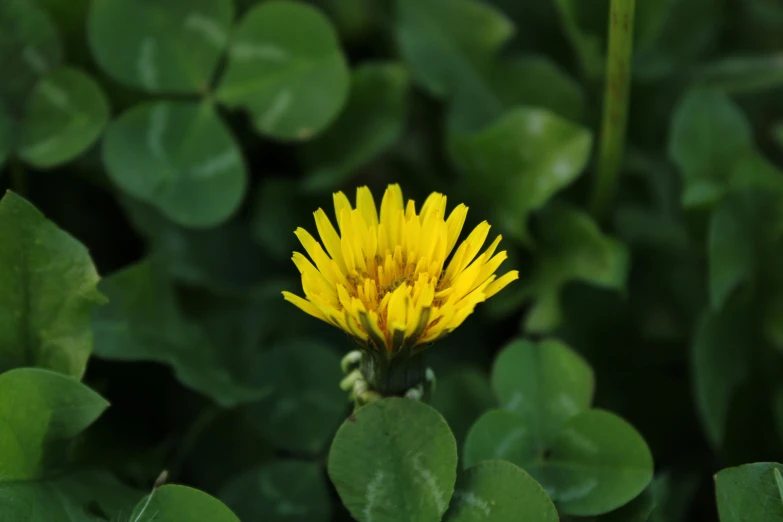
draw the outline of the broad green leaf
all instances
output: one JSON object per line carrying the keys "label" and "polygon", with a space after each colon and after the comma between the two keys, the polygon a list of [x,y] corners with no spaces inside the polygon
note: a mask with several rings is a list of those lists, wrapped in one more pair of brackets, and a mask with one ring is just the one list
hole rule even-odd
{"label": "broad green leaf", "polygon": [[170,365],[181,383],[212,398],[222,406],[229,407],[266,396],[271,390],[267,388],[255,388],[248,383],[246,376],[232,374],[229,370],[230,347],[213,345],[199,326],[185,319],[177,305],[171,284],[150,261],[144,261],[112,275],[101,283],[101,288],[109,298],[109,304],[99,309],[93,316],[93,329],[95,333],[95,354],[105,359],[127,361],[153,361]]}
{"label": "broad green leaf", "polygon": [[476,367],[467,365],[454,368],[448,372],[442,374],[438,371],[436,384],[430,404],[443,415],[452,431],[460,448],[471,426],[486,409],[495,407],[497,403],[486,372]]}
{"label": "broad green leaf", "polygon": [[230,44],[228,67],[220,81],[217,93],[218,100],[233,108],[240,107],[250,111],[256,129],[262,134],[285,140],[304,140],[318,134],[334,121],[347,99],[350,82],[349,71],[334,29],[328,19],[317,9],[299,1],[273,0],[256,6],[246,13],[235,30]]}
{"label": "broad green leaf", "polygon": [[[744,283],[753,282],[764,276],[763,268],[769,256],[776,256],[775,245],[783,236],[783,195],[774,196],[767,192],[744,192],[734,191],[725,197],[717,206],[711,216],[708,241],[711,303],[714,309],[720,309],[732,293]],[[774,272],[777,267],[770,267]]]}
{"label": "broad green leaf", "polygon": [[95,522],[101,520],[124,521],[143,494],[124,485],[108,474],[96,472],[77,472],[49,480],[24,481],[5,483],[0,479],[0,519],[16,522]]}
{"label": "broad green leaf", "polygon": [[261,355],[251,372],[253,382],[263,383],[271,388],[271,393],[262,400],[248,405],[245,410],[247,414],[269,441],[280,447],[293,451],[315,453],[320,451],[333,436],[346,412],[346,397],[338,385],[343,376],[340,369],[340,357],[332,350],[320,342],[303,338],[285,341]]}
{"label": "broad green leaf", "polygon": [[142,104],[128,110],[110,124],[103,142],[103,159],[110,178],[125,192],[156,207],[173,221],[184,226],[197,228],[214,226],[228,219],[241,204],[247,186],[247,172],[241,152],[228,128],[220,119],[211,105],[186,102],[162,101]]}
{"label": "broad green leaf", "polygon": [[633,72],[634,76],[643,80],[650,80],[671,77],[677,73],[687,71],[712,50],[719,36],[727,2],[723,0],[663,0],[654,2],[637,2],[636,21],[638,36],[634,53]]}
{"label": "broad green leaf", "polygon": [[399,139],[406,116],[409,87],[409,74],[403,67],[394,63],[368,63],[360,66],[353,71],[349,99],[345,108],[336,121],[327,131],[305,147],[303,151],[309,171],[303,183],[307,190],[332,190],[337,188],[360,168],[387,149]]}
{"label": "broad green leaf", "polygon": [[705,313],[698,324],[693,341],[692,366],[696,405],[708,439],[713,446],[722,446],[729,427],[730,410],[733,400],[742,384],[750,377],[754,347],[759,341],[754,310],[736,298],[729,301],[722,310]]}
{"label": "broad green leaf", "polygon": [[109,118],[109,107],[105,95],[97,83],[89,76],[73,68],[63,67],[43,77],[31,92],[24,118],[21,126],[18,147],[18,155],[27,162],[39,168],[53,167],[77,157],[93,144],[99,137]]}
{"label": "broad green leaf", "polygon": [[130,510],[141,495],[114,481],[108,476],[93,474],[89,476],[70,476],[47,482],[19,482],[3,485],[0,494],[0,518],[17,522],[49,522],[53,520],[65,522],[93,522],[97,520],[122,520],[130,514]]}
{"label": "broad green leaf", "polygon": [[458,164],[463,170],[467,185],[479,196],[488,201],[492,201],[496,220],[501,227],[523,242],[528,239],[527,218],[530,213],[542,207],[558,192],[570,184],[582,173],[590,156],[592,139],[590,131],[542,109],[520,108],[511,111],[479,133],[455,140],[454,153]]}
{"label": "broad green leaf", "polygon": [[231,0],[93,0],[87,20],[88,38],[93,55],[102,69],[114,79],[130,87],[136,87],[152,93],[207,93],[214,73],[228,39],[234,12]]}
{"label": "broad green leaf", "polygon": [[90,328],[90,315],[93,308],[106,301],[96,288],[99,278],[86,247],[49,221],[33,205],[9,191],[0,202],[0,288],[4,289],[0,295],[0,372],[22,366],[38,366],[81,378],[92,348],[93,340]]}
{"label": "broad green leaf", "polygon": [[0,403],[0,490],[6,482],[33,480],[39,478],[47,468],[61,464],[63,445],[78,435],[97,419],[109,405],[104,399],[72,377],[47,370],[34,368],[19,368],[0,373],[0,395],[3,399]]}
{"label": "broad green leaf", "polygon": [[546,492],[531,476],[513,464],[501,461],[487,461],[472,467],[460,475],[454,493],[450,509],[444,518],[444,522],[519,522],[524,521],[547,522],[559,522],[556,509]]}
{"label": "broad green leaf", "polygon": [[340,497],[352,516],[360,522],[438,522],[447,508],[454,489],[456,479],[457,457],[456,443],[444,419],[431,407],[412,399],[390,398],[377,401],[361,408],[345,421],[333,441],[328,460],[329,475]]}
{"label": "broad green leaf", "polygon": [[[0,53],[3,79],[0,83],[0,104],[10,111],[18,111],[21,107],[38,79],[49,71],[60,65],[63,55],[62,46],[57,28],[48,14],[38,6],[37,2],[16,0],[0,2]],[[17,119],[21,114],[13,114]]]}
{"label": "broad green leaf", "polygon": [[695,83],[710,88],[717,88],[730,93],[753,93],[778,88],[783,85],[783,71],[780,66],[781,60],[780,53],[754,56],[738,56],[726,58],[705,64],[697,68],[693,73]]}
{"label": "broad green leaf", "polygon": [[653,520],[652,517],[657,508],[655,493],[653,490],[653,483],[638,496],[635,499],[621,507],[606,514],[593,517],[582,518],[581,522],[649,522]]}
{"label": "broad green leaf", "polygon": [[682,201],[685,206],[710,205],[715,203],[724,193],[733,168],[739,159],[753,151],[752,132],[749,124],[740,110],[725,94],[715,90],[701,89],[693,89],[688,92],[679,104],[673,117],[669,138],[668,153],[679,168],[684,180],[684,189]]}
{"label": "broad green leaf", "polygon": [[742,465],[737,467],[723,469],[715,475],[715,483],[718,509],[721,522],[743,522],[747,521],[762,522],[783,522],[783,465],[777,463],[763,462]]}
{"label": "broad green leaf", "polygon": [[480,91],[484,89],[481,69],[513,35],[514,27],[509,19],[487,3],[475,0],[396,0],[397,22],[395,26],[397,42],[401,53],[411,69],[414,79],[432,94],[444,98],[451,98],[460,88]]}
{"label": "broad green leaf", "polygon": [[591,217],[577,209],[564,205],[551,205],[539,214],[536,252],[537,260],[527,291],[535,301],[523,324],[528,331],[537,332],[550,331],[558,326],[561,320],[560,293],[566,284],[573,281],[582,281],[595,286],[621,291],[625,286],[629,262],[629,252],[623,244],[612,237],[604,235]]}
{"label": "broad green leaf", "polygon": [[548,58],[540,56],[516,56],[488,64],[482,71],[482,90],[471,89],[469,85],[459,89],[451,102],[448,113],[447,127],[451,134],[456,137],[477,132],[496,121],[507,111],[520,106],[545,109],[561,117],[578,123],[584,119],[584,94],[579,84]]}
{"label": "broad green leaf", "polygon": [[129,520],[143,522],[180,522],[201,520],[212,522],[240,522],[236,515],[220,501],[201,491],[189,487],[178,485],[165,485],[156,489],[148,496],[137,504]]}
{"label": "broad green leaf", "polygon": [[493,366],[492,383],[503,409],[516,413],[524,419],[530,441],[534,449],[541,454],[567,420],[589,408],[593,400],[594,378],[591,368],[583,358],[563,343],[555,340],[544,340],[537,344],[524,340],[516,340],[503,349],[497,357]]}
{"label": "broad green leaf", "polygon": [[617,509],[632,500],[646,488],[653,478],[653,461],[650,451],[641,435],[628,423],[615,415],[605,411],[593,409],[584,412],[568,420],[552,442],[546,461],[538,467],[531,467],[528,471],[539,480],[563,513],[580,516],[597,515]]}
{"label": "broad green leaf", "polygon": [[524,468],[530,464],[536,462],[544,455],[536,441],[535,424],[530,422],[525,418],[515,413],[500,409],[489,410],[477,420],[468,433],[465,443],[461,465],[465,470],[483,461],[494,460],[502,460],[510,462]]}
{"label": "broad green leaf", "polygon": [[271,462],[246,472],[230,481],[221,491],[220,498],[244,521],[291,522],[329,522],[331,515],[331,502],[323,472],[315,463],[292,460],[281,460]]}

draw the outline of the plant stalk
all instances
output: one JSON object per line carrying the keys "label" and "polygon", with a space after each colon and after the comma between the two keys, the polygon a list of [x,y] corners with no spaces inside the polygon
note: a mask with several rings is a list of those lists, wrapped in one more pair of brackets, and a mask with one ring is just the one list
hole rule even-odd
{"label": "plant stalk", "polygon": [[635,8],[635,0],[611,0],[609,15],[609,31],[607,57],[607,64],[602,122],[595,181],[591,201],[591,211],[597,219],[604,218],[617,192],[618,180],[625,146],[630,86],[631,61],[633,50],[633,31]]}
{"label": "plant stalk", "polygon": [[410,389],[424,382],[426,378],[426,350],[421,350],[415,353],[411,349],[410,353],[400,353],[389,359],[388,354],[369,350],[362,351],[361,371],[367,381],[369,388],[383,396],[402,396]]}

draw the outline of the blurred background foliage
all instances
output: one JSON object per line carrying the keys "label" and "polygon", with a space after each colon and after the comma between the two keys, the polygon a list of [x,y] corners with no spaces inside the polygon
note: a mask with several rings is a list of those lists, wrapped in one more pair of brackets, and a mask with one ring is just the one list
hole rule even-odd
{"label": "blurred background foliage", "polygon": [[[607,218],[599,221],[586,212],[599,136],[609,1],[603,0],[268,0],[3,0],[0,11],[0,187],[22,196],[86,247],[102,279],[97,289],[110,300],[92,313],[93,351],[83,381],[112,403],[79,445],[82,460],[110,470],[131,486],[147,490],[163,468],[174,482],[192,485],[225,500],[244,521],[272,511],[267,520],[347,520],[323,469],[326,451],[349,406],[339,388],[339,359],[352,345],[346,337],[284,303],[279,291],[300,285],[291,258],[297,225],[314,231],[312,211],[331,204],[331,192],[367,184],[378,195],[388,183],[400,183],[406,195],[420,201],[433,190],[470,206],[468,227],[486,218],[505,236],[509,267],[520,270],[521,280],[504,291],[452,335],[429,349],[438,384],[433,404],[447,419],[461,446],[472,423],[496,402],[489,380],[489,366],[500,348],[517,336],[561,338],[586,359],[596,374],[595,406],[617,411],[643,434],[655,456],[658,509],[650,520],[673,521],[716,519],[713,473],[726,466],[783,459],[783,275],[779,261],[783,252],[783,6],[773,0],[637,0],[628,141],[618,195]],[[61,286],[51,283],[51,291],[80,292],[67,269]],[[282,519],[280,498],[306,510]],[[11,242],[24,238],[0,223],[0,241]],[[21,365],[3,356],[0,372]],[[256,490],[259,482],[283,489]]]}

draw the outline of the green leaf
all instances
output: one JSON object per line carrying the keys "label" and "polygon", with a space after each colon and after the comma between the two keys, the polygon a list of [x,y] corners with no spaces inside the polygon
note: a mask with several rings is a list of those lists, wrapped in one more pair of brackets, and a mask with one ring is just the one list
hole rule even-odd
{"label": "green leaf", "polygon": [[0,288],[4,289],[0,295],[0,372],[20,366],[38,366],[81,378],[94,341],[90,329],[90,313],[95,306],[106,302],[96,288],[99,277],[87,250],[82,244],[49,221],[29,203],[9,191],[0,202]]}
{"label": "green leaf", "polygon": [[99,520],[126,520],[136,502],[142,497],[141,493],[127,487],[108,474],[96,472],[78,472],[48,480],[27,481],[4,483],[0,479],[0,519],[18,522],[95,522]]}
{"label": "green leaf", "polygon": [[6,482],[33,480],[38,478],[43,474],[45,467],[54,467],[62,457],[63,445],[78,435],[96,420],[109,405],[104,399],[72,377],[42,369],[32,368],[19,368],[0,373],[0,396],[4,397],[0,405],[0,487]]}
{"label": "green leaf", "polygon": [[650,451],[641,435],[629,424],[618,416],[605,411],[594,409],[583,412],[567,421],[553,441],[546,461],[538,467],[531,467],[528,471],[539,480],[563,513],[580,516],[597,515],[611,511],[631,501],[647,487],[653,476],[653,461]]}
{"label": "green leaf", "polygon": [[450,98],[460,89],[482,90],[481,69],[484,63],[494,56],[513,34],[514,28],[510,20],[500,12],[486,3],[473,0],[397,0],[396,37],[400,52],[411,69],[414,79],[432,94],[444,98]]}
{"label": "green leaf", "polygon": [[584,120],[584,94],[580,85],[553,62],[542,56],[516,56],[505,60],[488,63],[482,70],[480,89],[468,85],[460,89],[451,101],[447,118],[447,128],[454,137],[474,133],[483,129],[497,120],[509,110],[520,107],[545,109],[560,117],[577,122]]}
{"label": "green leaf", "polygon": [[763,267],[768,256],[776,256],[775,245],[780,238],[783,231],[783,211],[781,207],[783,197],[773,195],[768,192],[745,192],[734,191],[725,197],[717,206],[711,216],[708,241],[711,304],[714,309],[720,309],[732,293],[744,283],[755,282],[763,276]]}
{"label": "green leaf", "polygon": [[220,497],[242,520],[249,521],[288,522],[328,522],[331,517],[331,506],[329,492],[321,470],[315,463],[292,460],[281,460],[268,463],[256,469],[248,471],[233,479],[222,489]]}
{"label": "green leaf", "polygon": [[99,85],[89,76],[73,68],[63,67],[43,77],[36,85],[30,95],[24,119],[20,131],[18,155],[27,162],[39,168],[49,168],[68,161],[80,155],[98,139],[109,118],[109,107],[105,96]]}
{"label": "green leaf", "polygon": [[207,395],[224,407],[229,407],[266,396],[271,390],[267,387],[258,389],[249,384],[246,376],[236,375],[229,371],[230,347],[214,346],[200,327],[186,320],[178,308],[170,283],[148,260],[113,274],[101,283],[101,288],[110,299],[110,303],[96,311],[93,317],[93,329],[95,333],[95,354],[105,359],[127,361],[154,361],[172,366],[176,377],[182,384]]}
{"label": "green leaf", "polygon": [[360,66],[353,71],[349,99],[347,105],[334,124],[317,139],[306,146],[303,151],[309,171],[303,182],[305,188],[312,191],[336,189],[360,168],[393,145],[399,138],[405,121],[409,88],[409,73],[400,65],[393,63],[368,63]]}
{"label": "green leaf", "polygon": [[524,468],[543,457],[543,452],[536,440],[535,425],[519,415],[502,409],[493,409],[485,413],[477,420],[468,433],[466,440],[463,454],[462,467],[467,469],[483,461],[494,460],[502,460],[510,462]]}
{"label": "green leaf", "polygon": [[477,195],[494,204],[495,218],[501,227],[522,241],[528,240],[527,218],[530,213],[542,207],[558,192],[573,182],[582,172],[590,157],[592,138],[590,131],[542,109],[519,108],[511,111],[482,131],[470,136],[456,139],[454,143],[454,152],[458,165],[463,169],[467,184]]}
{"label": "green leaf", "polygon": [[466,365],[454,369],[442,375],[438,372],[436,384],[430,404],[443,415],[452,431],[459,446],[461,446],[471,426],[481,414],[490,408],[496,407],[497,403],[486,372],[476,367]]}
{"label": "green leaf", "polygon": [[229,49],[229,61],[227,69],[220,81],[216,97],[231,108],[242,107],[250,112],[256,129],[262,134],[285,140],[304,140],[318,134],[334,121],[347,99],[350,80],[348,66],[340,48],[336,33],[328,19],[317,9],[302,2],[286,0],[272,0],[257,6],[246,13],[234,32]]}
{"label": "green leaf", "polygon": [[248,405],[245,410],[268,440],[278,446],[289,450],[315,453],[321,450],[333,436],[346,412],[346,397],[338,385],[343,376],[340,369],[340,358],[336,353],[322,343],[304,338],[284,342],[261,355],[252,372],[253,382],[264,383],[274,391],[262,400]]}
{"label": "green leaf", "polygon": [[653,483],[638,496],[634,500],[615,510],[603,515],[582,520],[582,522],[647,522],[652,520],[652,517],[657,508],[655,494],[653,490]]}
{"label": "green leaf", "polygon": [[157,489],[150,495],[138,503],[131,516],[132,521],[179,522],[201,520],[213,522],[240,522],[236,515],[220,501],[201,491],[180,485],[164,485]]}
{"label": "green leaf", "polygon": [[247,173],[241,152],[229,130],[209,104],[161,101],[142,104],[128,110],[109,125],[103,144],[103,159],[110,178],[125,192],[156,207],[176,223],[189,227],[211,227],[228,219],[241,204],[247,186]]}
{"label": "green leaf", "polygon": [[60,65],[63,57],[62,45],[55,25],[49,15],[34,2],[17,0],[0,2],[0,54],[2,58],[3,80],[0,84],[0,105],[5,104],[8,111],[15,111],[21,107],[38,79],[49,71]]}
{"label": "green leaf", "polygon": [[568,419],[588,409],[592,403],[594,390],[594,375],[588,363],[579,355],[562,342],[549,339],[536,344],[526,340],[516,340],[503,349],[497,357],[492,369],[492,383],[502,407],[521,416],[531,433],[533,446],[541,452]]}
{"label": "green leaf", "polygon": [[558,326],[561,320],[560,295],[563,288],[571,281],[581,281],[603,288],[622,290],[625,286],[629,262],[628,249],[619,241],[603,234],[591,217],[581,211],[566,205],[550,205],[539,214],[536,252],[537,260],[527,291],[534,300],[533,308],[529,312],[524,323],[526,331],[537,332],[550,331]]}
{"label": "green leaf", "polygon": [[724,193],[726,184],[737,161],[745,155],[753,151],[752,132],[749,124],[742,113],[725,94],[715,90],[693,89],[687,93],[679,104],[673,117],[668,146],[669,155],[681,170],[685,185],[682,200],[684,206],[710,205],[716,202]]}
{"label": "green leaf", "polygon": [[377,401],[361,408],[345,422],[338,431],[329,454],[328,471],[340,497],[352,516],[360,522],[438,522],[448,507],[456,479],[457,456],[456,443],[444,419],[432,408],[418,401],[398,398],[390,398]]}
{"label": "green leaf", "polygon": [[719,36],[724,19],[726,2],[722,0],[665,0],[657,2],[637,2],[636,25],[637,39],[632,73],[638,78],[646,80],[669,78],[680,72],[689,72],[690,68],[699,62],[701,58],[712,51]]}
{"label": "green leaf", "polygon": [[731,299],[721,311],[708,312],[701,319],[695,332],[692,350],[692,368],[696,405],[709,441],[716,446],[720,446],[724,443],[729,425],[730,410],[732,402],[742,384],[750,378],[754,347],[758,342],[753,308],[736,299]]}
{"label": "green leaf", "polygon": [[521,469],[507,462],[499,461],[491,461],[478,464],[461,474],[457,483],[451,506],[445,517],[443,522],[514,522],[518,521],[555,522],[559,520],[556,509],[545,491],[533,478]]}
{"label": "green leaf", "polygon": [[123,0],[94,0],[91,5],[87,21],[89,43],[94,57],[102,69],[114,79],[128,86],[140,88],[151,93],[184,93],[207,92],[217,65],[227,42],[233,16],[233,6],[231,0],[163,0],[149,1]]}
{"label": "green leaf", "polygon": [[723,469],[715,475],[715,483],[718,509],[721,522],[743,522],[747,521],[762,522],[783,522],[783,465],[777,463],[763,462],[743,465],[738,467]]}
{"label": "green leaf", "polygon": [[709,88],[716,88],[729,93],[753,93],[770,90],[783,86],[783,71],[781,71],[779,54],[769,54],[754,56],[733,56],[702,65],[695,70],[693,74],[695,82]]}

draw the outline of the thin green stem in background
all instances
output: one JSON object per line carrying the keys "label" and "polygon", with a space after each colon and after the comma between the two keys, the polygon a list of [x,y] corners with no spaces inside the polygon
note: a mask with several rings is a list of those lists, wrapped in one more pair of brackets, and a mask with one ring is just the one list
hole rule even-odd
{"label": "thin green stem in background", "polygon": [[617,190],[618,178],[625,145],[630,86],[631,61],[633,49],[633,33],[635,0],[611,0],[609,15],[609,30],[604,105],[595,182],[591,199],[591,210],[597,218],[603,217],[611,204]]}

